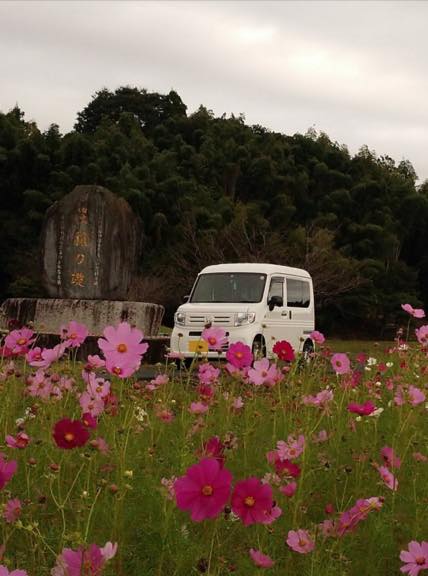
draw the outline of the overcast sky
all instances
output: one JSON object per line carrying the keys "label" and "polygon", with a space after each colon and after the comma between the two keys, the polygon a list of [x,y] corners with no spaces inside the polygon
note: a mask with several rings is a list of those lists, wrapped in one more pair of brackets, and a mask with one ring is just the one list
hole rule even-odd
{"label": "overcast sky", "polygon": [[55,121],[64,133],[72,129],[77,114],[89,101],[94,92],[104,87],[114,89],[122,85],[132,85],[163,93],[175,88],[192,113],[201,103],[217,115],[243,112],[248,123],[261,125],[287,134],[304,133],[311,126],[348,146],[353,154],[364,143],[381,155],[391,155],[397,162],[406,157],[412,162],[421,180],[428,178],[428,2],[422,1],[264,1],[123,2],[0,1],[0,111],[6,112],[17,103],[43,130]]}

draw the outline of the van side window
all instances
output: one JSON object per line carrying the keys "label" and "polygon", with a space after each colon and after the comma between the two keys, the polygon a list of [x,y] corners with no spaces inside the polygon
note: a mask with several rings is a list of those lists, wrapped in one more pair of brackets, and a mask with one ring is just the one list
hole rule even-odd
{"label": "van side window", "polygon": [[284,278],[280,277],[272,277],[270,284],[268,296],[268,301],[273,296],[279,296],[283,299],[283,292]]}
{"label": "van side window", "polygon": [[310,286],[308,282],[294,279],[287,278],[286,282],[287,288],[287,306],[289,307],[308,308],[310,304]]}

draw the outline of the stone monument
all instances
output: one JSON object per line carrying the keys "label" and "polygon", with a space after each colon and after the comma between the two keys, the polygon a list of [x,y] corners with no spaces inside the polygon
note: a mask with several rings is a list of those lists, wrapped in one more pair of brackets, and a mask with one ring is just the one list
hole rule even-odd
{"label": "stone monument", "polygon": [[50,299],[11,298],[5,301],[0,309],[0,329],[6,330],[11,319],[24,326],[31,322],[35,330],[42,334],[57,334],[61,325],[73,320],[86,324],[91,336],[100,336],[106,325],[127,321],[141,329],[146,336],[155,336],[159,330],[164,311],[161,305],[126,301],[127,293],[141,253],[141,224],[127,202],[101,186],[76,186],[73,191],[48,209],[42,232],[42,267],[43,281]]}

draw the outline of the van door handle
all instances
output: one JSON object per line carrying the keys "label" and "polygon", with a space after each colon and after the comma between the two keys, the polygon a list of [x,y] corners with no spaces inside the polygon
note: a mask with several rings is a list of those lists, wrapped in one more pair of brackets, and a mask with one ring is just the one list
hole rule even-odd
{"label": "van door handle", "polygon": [[288,312],[286,311],[282,311],[281,314],[281,316],[287,316]]}

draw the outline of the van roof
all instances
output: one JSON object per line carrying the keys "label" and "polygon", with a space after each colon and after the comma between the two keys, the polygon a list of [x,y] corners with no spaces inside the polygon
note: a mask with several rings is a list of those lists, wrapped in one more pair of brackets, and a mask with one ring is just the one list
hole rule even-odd
{"label": "van roof", "polygon": [[250,272],[268,274],[273,274],[277,273],[293,275],[308,278],[310,278],[310,274],[305,270],[297,268],[273,264],[263,263],[228,263],[226,264],[221,264],[208,266],[201,270],[200,274],[204,273],[239,272]]}

